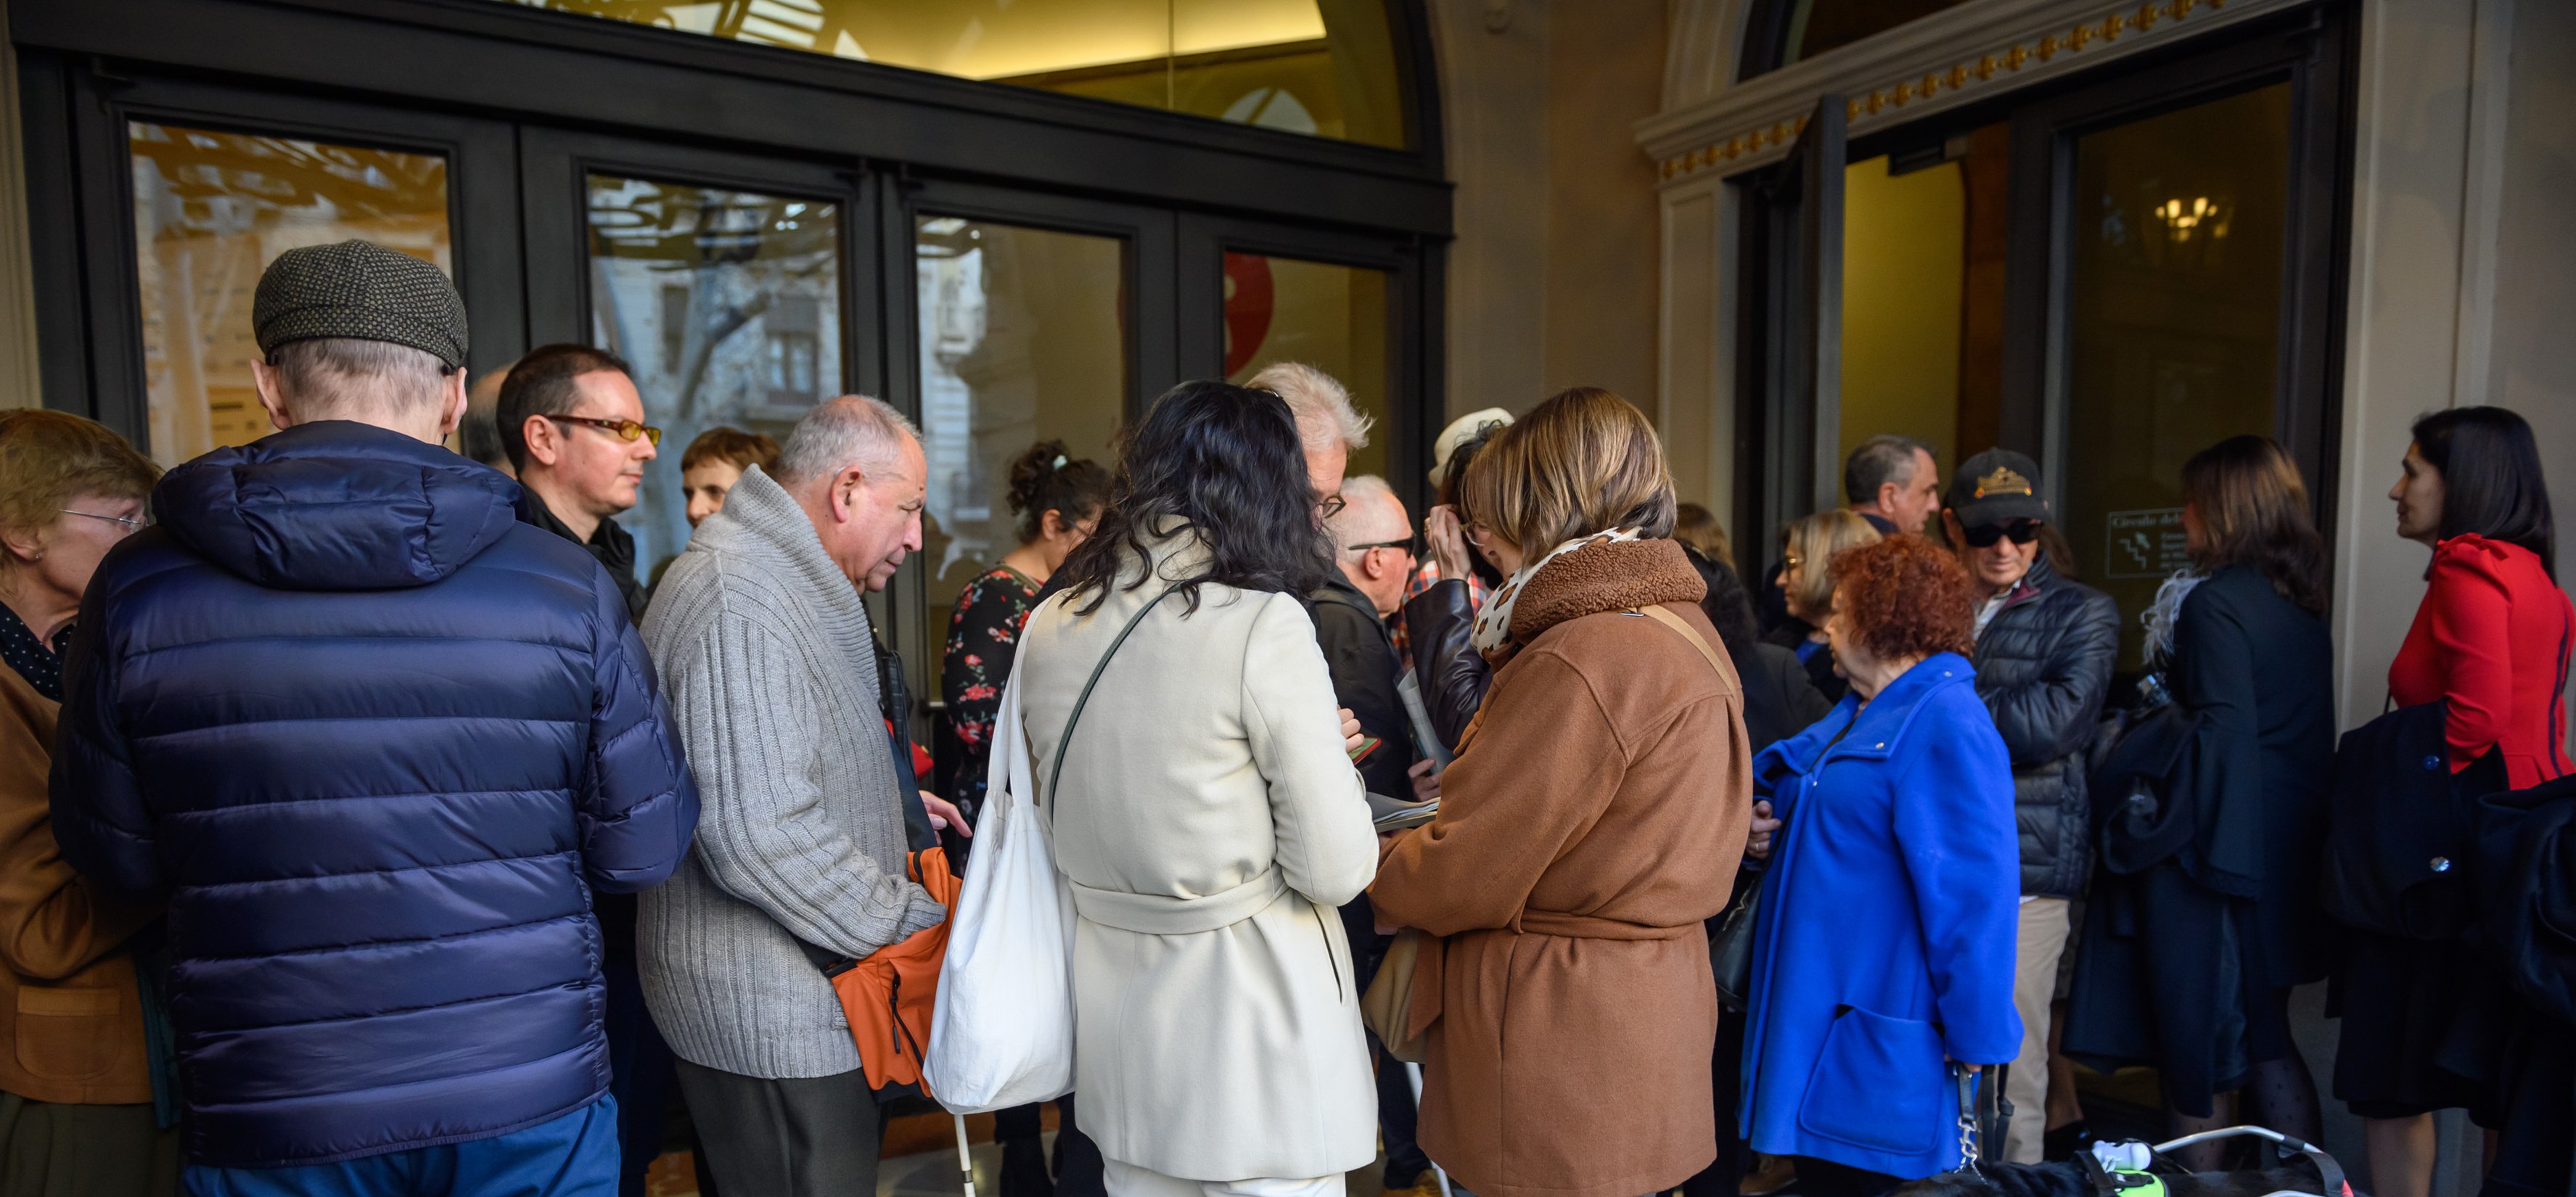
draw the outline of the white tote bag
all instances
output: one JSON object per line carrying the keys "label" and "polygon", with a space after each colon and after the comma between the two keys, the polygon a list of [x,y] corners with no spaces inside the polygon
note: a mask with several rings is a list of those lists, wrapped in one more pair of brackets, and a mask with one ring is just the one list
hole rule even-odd
{"label": "white tote bag", "polygon": [[993,735],[986,802],[976,824],[972,854],[951,926],[923,1068],[927,1088],[945,1109],[959,1114],[987,1112],[1053,1099],[1073,1089],[1075,1007],[1071,976],[1072,897],[1056,867],[1048,820],[1035,804],[1030,751],[1021,718],[1020,671],[1015,669],[1006,682]]}

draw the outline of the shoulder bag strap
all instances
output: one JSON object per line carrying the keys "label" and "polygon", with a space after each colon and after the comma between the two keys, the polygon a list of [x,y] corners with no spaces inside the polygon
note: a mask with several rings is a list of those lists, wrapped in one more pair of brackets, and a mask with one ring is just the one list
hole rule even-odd
{"label": "shoulder bag strap", "polygon": [[1110,660],[1145,617],[1163,599],[1179,589],[1177,584],[1167,588],[1146,603],[1127,621],[1093,669],[1072,708],[1060,737],[1045,789],[1033,799],[1033,805],[1039,805],[1055,796],[1057,784],[1075,727],[1096,685]]}
{"label": "shoulder bag strap", "polygon": [[1631,609],[1671,629],[1686,639],[1709,664],[1723,677],[1727,671],[1721,664],[1717,654],[1700,634],[1683,620],[1660,604]]}

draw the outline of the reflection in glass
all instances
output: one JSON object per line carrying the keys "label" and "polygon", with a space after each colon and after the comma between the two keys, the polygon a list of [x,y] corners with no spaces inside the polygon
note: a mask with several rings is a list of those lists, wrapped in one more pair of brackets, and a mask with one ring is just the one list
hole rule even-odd
{"label": "reflection in glass", "polygon": [[1230,252],[1224,255],[1225,371],[1230,382],[1243,383],[1268,364],[1289,360],[1314,366],[1344,383],[1357,409],[1378,421],[1369,446],[1350,455],[1346,476],[1385,474],[1388,365],[1388,278],[1384,271],[1285,258]]}
{"label": "reflection in glass", "polygon": [[250,364],[259,357],[250,320],[254,290],[267,264],[286,249],[358,238],[416,255],[452,273],[446,163],[443,157],[137,122],[128,125],[148,408],[149,452],[166,468],[221,446],[247,443],[273,431],[256,395]]}
{"label": "reflection in glass", "polygon": [[2280,365],[2281,278],[2289,180],[2290,84],[2284,83],[2087,135],[2077,145],[2069,296],[2065,527],[2087,579],[2114,594],[2125,613],[2122,669],[2138,668],[2141,634],[2136,620],[2163,579],[2182,565],[2180,468],[2189,455],[2229,435],[2274,434]]}
{"label": "reflection in glass", "polygon": [[596,175],[587,180],[593,339],[630,362],[649,422],[666,429],[661,453],[649,464],[638,506],[619,518],[638,541],[637,557],[648,578],[685,545],[689,534],[679,468],[683,449],[705,428],[726,425],[769,435],[781,441],[806,410],[841,391],[840,212],[833,203]]}
{"label": "reflection in glass", "polygon": [[[1128,390],[1125,242],[1115,238],[1050,231],[943,216],[923,216],[916,223],[916,264],[924,446],[929,465],[923,555],[927,577],[926,608],[938,643],[960,590],[1018,545],[1015,518],[1005,502],[1008,463],[1038,440],[1062,439],[1074,455],[1107,463]],[[939,657],[934,652],[915,693],[937,695]]]}
{"label": "reflection in glass", "polygon": [[530,6],[586,14],[715,37],[1103,99],[1325,137],[1400,147],[1408,143],[1395,49],[1383,0],[1083,0],[1049,3],[1003,0],[515,0]]}
{"label": "reflection in glass", "polygon": [[1959,163],[1945,162],[1899,175],[1890,173],[1888,158],[1852,162],[1846,169],[1842,304],[1842,370],[1838,461],[1871,436],[1896,433],[1929,442],[1945,469],[1960,460],[1960,385],[1967,222],[1964,174]]}

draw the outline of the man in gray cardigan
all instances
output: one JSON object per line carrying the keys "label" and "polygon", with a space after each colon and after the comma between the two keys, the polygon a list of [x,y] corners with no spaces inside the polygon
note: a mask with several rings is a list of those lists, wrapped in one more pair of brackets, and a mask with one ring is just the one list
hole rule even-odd
{"label": "man in gray cardigan", "polygon": [[[906,875],[903,797],[879,706],[874,640],[860,590],[879,591],[920,540],[926,464],[916,433],[901,415],[877,399],[845,395],[807,414],[785,443],[774,477],[752,467],[665,574],[642,627],[702,794],[703,813],[692,852],[669,883],[645,895],[639,934],[646,1001],[678,1058],[679,1077],[716,1181],[727,1193],[773,1195],[874,1193],[878,1111],[838,999],[799,942],[858,959],[941,921],[945,910]],[[932,814],[955,821],[954,809],[927,798]]]}

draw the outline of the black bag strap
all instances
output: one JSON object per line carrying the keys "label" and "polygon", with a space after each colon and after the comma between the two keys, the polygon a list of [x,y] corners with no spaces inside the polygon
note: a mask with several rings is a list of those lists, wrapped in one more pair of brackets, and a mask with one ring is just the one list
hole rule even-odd
{"label": "black bag strap", "polygon": [[1033,806],[1053,798],[1074,729],[1097,683],[1116,652],[1160,601],[1180,589],[1180,584],[1174,584],[1146,602],[1125,624],[1095,666],[1078,695],[1060,737],[1047,783],[1040,795],[1032,796]]}

